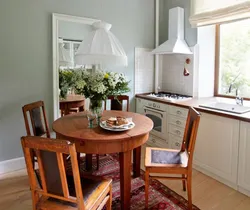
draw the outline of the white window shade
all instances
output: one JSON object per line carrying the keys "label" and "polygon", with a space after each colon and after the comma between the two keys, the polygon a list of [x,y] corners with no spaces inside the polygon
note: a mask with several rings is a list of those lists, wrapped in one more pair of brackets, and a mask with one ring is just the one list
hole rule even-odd
{"label": "white window shade", "polygon": [[191,15],[189,19],[190,22],[193,27],[197,27],[206,25],[217,24],[221,23],[250,17],[250,0],[191,0]]}

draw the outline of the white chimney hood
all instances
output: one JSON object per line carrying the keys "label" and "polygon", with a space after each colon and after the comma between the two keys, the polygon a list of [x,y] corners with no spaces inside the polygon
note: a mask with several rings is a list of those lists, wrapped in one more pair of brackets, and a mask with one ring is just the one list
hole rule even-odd
{"label": "white chimney hood", "polygon": [[192,53],[185,40],[184,39],[184,9],[179,7],[176,7],[169,10],[169,23],[168,40],[166,41],[162,44],[154,49],[151,53],[154,54],[192,54]]}

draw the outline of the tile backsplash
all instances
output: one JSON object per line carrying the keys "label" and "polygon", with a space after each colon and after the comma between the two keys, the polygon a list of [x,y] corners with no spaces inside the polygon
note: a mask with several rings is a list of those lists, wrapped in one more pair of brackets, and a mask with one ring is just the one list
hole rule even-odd
{"label": "tile backsplash", "polygon": [[[193,55],[180,55],[170,54],[168,55],[160,55],[160,60],[161,82],[159,83],[160,87],[160,91],[168,92],[172,92],[182,94],[193,96],[194,94],[194,64]],[[189,76],[184,76],[183,74],[185,63],[185,62],[188,57],[191,61],[190,64],[186,64],[186,67],[189,72]]]}
{"label": "tile backsplash", "polygon": [[135,94],[142,93],[153,92],[154,90],[154,73],[155,75],[154,66],[154,55],[151,54],[152,49],[142,48],[135,48]]}

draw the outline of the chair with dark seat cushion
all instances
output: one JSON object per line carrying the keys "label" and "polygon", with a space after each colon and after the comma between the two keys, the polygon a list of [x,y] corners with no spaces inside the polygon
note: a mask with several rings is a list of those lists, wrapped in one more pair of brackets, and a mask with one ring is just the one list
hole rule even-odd
{"label": "chair with dark seat cushion", "polygon": [[[50,138],[56,138],[56,136],[54,132],[50,132],[49,129],[46,115],[45,106],[43,101],[39,101],[24,105],[22,108],[26,130],[27,135],[30,136],[38,136]],[[34,162],[33,165],[35,164],[36,160],[36,158],[34,158]],[[33,155],[35,155],[34,152]]]}
{"label": "chair with dark seat cushion", "polygon": [[[126,101],[126,111],[129,111],[129,96],[125,95],[118,95],[116,96],[109,96],[108,98],[108,102],[110,99],[111,107],[110,105],[110,110],[117,110],[122,111],[123,109],[123,102]],[[105,111],[107,108],[107,101],[105,101],[104,106]]]}
{"label": "chair with dark seat cushion", "polygon": [[[32,136],[28,136],[21,139],[30,185],[32,195],[33,209],[36,210],[68,210],[101,209],[106,205],[106,210],[111,210],[112,198],[112,191],[111,179],[105,179],[100,177],[88,176],[80,176],[76,153],[76,149],[74,144],[64,140],[56,140],[47,138]],[[70,155],[70,159],[72,168],[72,176],[66,175],[66,171],[63,159],[63,154]],[[33,158],[31,151],[35,151],[38,164],[38,169],[36,169],[32,166]],[[35,171],[39,169],[39,177],[41,184],[39,187],[36,181]],[[48,153],[52,154],[49,158]],[[46,153],[45,157],[42,153]],[[50,160],[51,157],[53,161]]]}
{"label": "chair with dark seat cushion", "polygon": [[[182,180],[183,184],[183,190],[186,191],[186,182],[187,180],[188,198],[188,202],[189,209],[192,209],[192,194],[191,190],[192,180],[192,163],[195,144],[199,123],[200,115],[194,108],[190,107],[185,128],[185,131],[181,148],[180,150],[157,148],[147,147],[145,155],[145,170],[146,168],[145,177],[145,207],[148,208],[148,202],[149,180],[149,176],[160,179],[171,179],[171,180],[175,179]],[[150,173],[173,174],[180,174],[180,177],[173,177],[151,176]]]}
{"label": "chair with dark seat cushion", "polygon": [[[26,131],[26,132],[28,136],[32,135],[37,136],[43,136],[49,138],[55,138],[55,134],[54,132],[50,132],[49,129],[46,115],[45,106],[43,101],[38,101],[28,104],[24,105],[22,108],[25,123]],[[32,128],[31,130],[30,125],[31,123]],[[29,116],[28,114],[29,112]]]}

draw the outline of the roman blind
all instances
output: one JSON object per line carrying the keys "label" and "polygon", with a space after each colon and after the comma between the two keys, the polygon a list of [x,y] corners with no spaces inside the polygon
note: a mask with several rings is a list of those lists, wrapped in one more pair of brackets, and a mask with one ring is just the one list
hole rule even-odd
{"label": "roman blind", "polygon": [[250,0],[191,0],[191,15],[189,19],[190,22],[193,27],[197,27],[206,25],[217,24],[221,23],[240,19],[249,18],[250,16]]}

